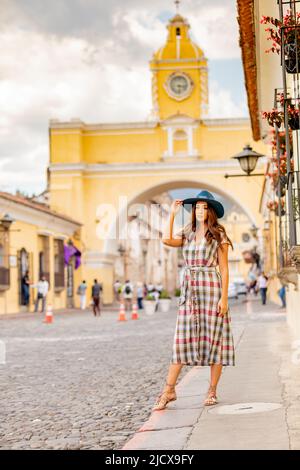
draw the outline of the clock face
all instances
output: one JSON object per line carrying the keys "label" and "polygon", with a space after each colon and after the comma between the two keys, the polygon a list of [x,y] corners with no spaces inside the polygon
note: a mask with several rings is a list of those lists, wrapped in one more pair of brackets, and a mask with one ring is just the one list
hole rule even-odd
{"label": "clock face", "polygon": [[173,77],[172,77],[170,81],[170,87],[173,93],[179,96],[186,93],[189,87],[188,79],[184,76],[182,75],[178,75]]}
{"label": "clock face", "polygon": [[169,76],[164,85],[165,90],[170,97],[178,101],[180,101],[188,97],[191,93],[193,89],[194,85],[193,81],[189,75],[183,72],[175,72]]}

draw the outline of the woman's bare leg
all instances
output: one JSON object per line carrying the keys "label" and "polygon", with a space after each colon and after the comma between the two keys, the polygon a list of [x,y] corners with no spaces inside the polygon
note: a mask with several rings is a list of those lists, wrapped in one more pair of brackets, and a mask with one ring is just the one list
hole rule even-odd
{"label": "woman's bare leg", "polygon": [[183,364],[179,364],[173,363],[175,364],[170,364],[168,373],[167,378],[167,380],[166,380],[168,384],[172,384],[175,385],[180,372],[183,366]]}
{"label": "woman's bare leg", "polygon": [[211,367],[211,379],[210,384],[215,390],[217,386],[222,372],[222,364],[212,364]]}
{"label": "woman's bare leg", "polygon": [[170,363],[169,369],[166,380],[162,393],[158,397],[153,409],[156,410],[164,409],[169,401],[176,399],[175,384],[176,386],[177,379],[183,365],[183,364]]}
{"label": "woman's bare leg", "polygon": [[213,405],[217,403],[217,395],[216,391],[217,387],[222,371],[222,364],[211,364],[210,375],[210,384],[204,404],[207,406],[209,405]]}

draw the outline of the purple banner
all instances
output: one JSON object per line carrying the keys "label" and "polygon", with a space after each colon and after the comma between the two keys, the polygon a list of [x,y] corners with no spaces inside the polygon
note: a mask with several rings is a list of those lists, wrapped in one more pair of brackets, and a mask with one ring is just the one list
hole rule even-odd
{"label": "purple banner", "polygon": [[81,262],[81,253],[74,245],[68,244],[66,245],[64,245],[64,259],[65,265],[68,265],[71,257],[74,256],[75,258],[75,269],[76,269],[80,266]]}

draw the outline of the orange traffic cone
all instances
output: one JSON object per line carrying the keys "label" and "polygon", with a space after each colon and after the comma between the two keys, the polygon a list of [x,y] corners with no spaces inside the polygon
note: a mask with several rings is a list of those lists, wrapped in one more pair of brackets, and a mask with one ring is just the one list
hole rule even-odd
{"label": "orange traffic cone", "polygon": [[124,304],[122,303],[121,302],[120,307],[118,321],[127,321],[125,311]]}
{"label": "orange traffic cone", "polygon": [[137,310],[137,305],[138,304],[134,303],[132,309],[131,319],[134,320],[140,319],[139,318]]}
{"label": "orange traffic cone", "polygon": [[47,311],[45,316],[44,323],[49,323],[49,324],[53,322],[53,317],[52,306],[50,303],[47,307]]}

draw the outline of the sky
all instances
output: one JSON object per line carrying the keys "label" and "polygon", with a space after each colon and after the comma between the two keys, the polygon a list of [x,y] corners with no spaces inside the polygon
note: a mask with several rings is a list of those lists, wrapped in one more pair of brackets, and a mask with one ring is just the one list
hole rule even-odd
{"label": "sky", "polygon": [[[166,23],[176,13],[173,0],[52,0],[48,2],[40,0],[0,0],[1,43],[0,70],[0,190],[13,192],[18,188],[29,195],[41,193],[46,188],[46,173],[49,157],[48,127],[50,119],[69,120],[76,117],[88,123],[146,120],[151,110],[151,76],[149,70],[149,61],[156,50],[165,43],[167,35]],[[209,63],[209,95],[210,117],[248,117],[240,49],[238,43],[238,26],[235,0],[182,0],[179,12],[189,20],[191,37],[203,49]]]}

